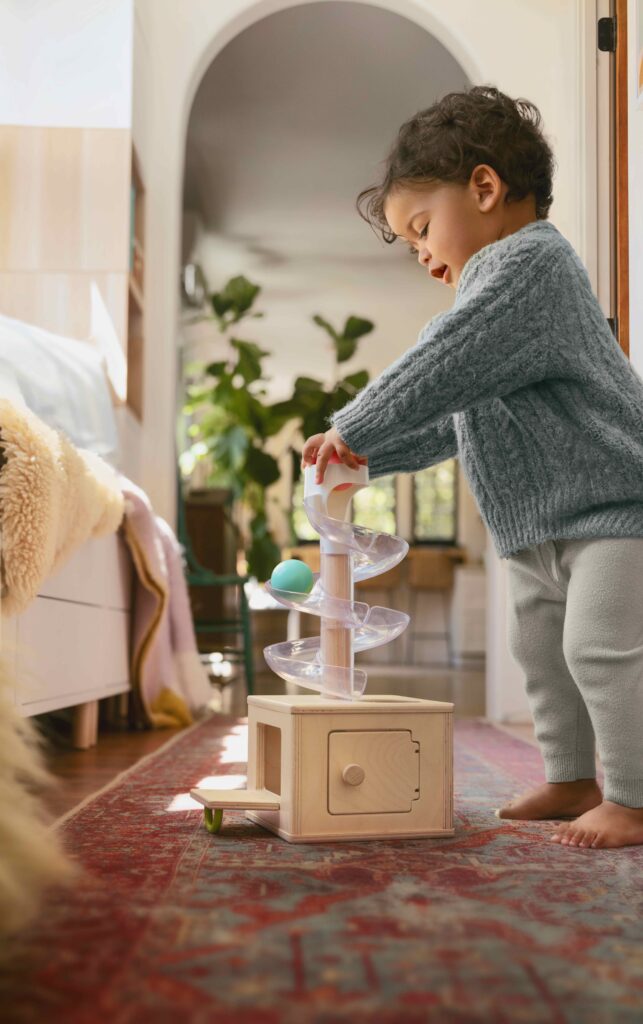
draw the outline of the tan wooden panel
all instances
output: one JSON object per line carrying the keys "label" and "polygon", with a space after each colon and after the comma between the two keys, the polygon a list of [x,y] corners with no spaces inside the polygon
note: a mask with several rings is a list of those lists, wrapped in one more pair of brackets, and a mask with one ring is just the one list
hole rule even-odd
{"label": "tan wooden panel", "polygon": [[417,589],[436,590],[450,590],[453,585],[454,563],[463,560],[464,552],[454,549],[443,549],[427,547],[417,547],[411,549],[407,555],[408,567],[408,585]]}
{"label": "tan wooden panel", "polygon": [[101,270],[127,272],[129,264],[129,199],[131,152],[131,132],[127,129],[60,128],[23,126],[0,126],[0,270],[31,271]]}
{"label": "tan wooden panel", "polygon": [[194,788],[190,792],[190,796],[198,802],[209,808],[236,809],[256,808],[273,809],[279,810],[280,804],[279,798],[265,790],[219,790]]}
{"label": "tan wooden panel", "polygon": [[126,351],[127,328],[126,321],[128,276],[123,273],[104,274],[86,273],[53,274],[0,272],[0,313],[35,325],[51,332],[84,341],[89,339],[91,330],[91,281],[96,282],[113,322],[119,339]]}
{"label": "tan wooden panel", "polygon": [[384,590],[397,588],[403,583],[405,572],[405,567],[403,561],[386,572],[366,579],[355,582],[355,588],[357,592],[368,590]]}
{"label": "tan wooden panel", "polygon": [[320,545],[318,544],[304,545],[299,547],[285,548],[283,555],[284,560],[289,559],[299,559],[307,564],[313,572],[319,572],[321,560]]}
{"label": "tan wooden panel", "polygon": [[[328,810],[330,814],[378,813],[390,812],[411,812],[413,801],[419,797],[419,744],[413,741],[411,730],[390,730],[382,728],[368,731],[335,731],[328,734]],[[362,772],[353,772],[354,782],[348,769],[359,767]]]}

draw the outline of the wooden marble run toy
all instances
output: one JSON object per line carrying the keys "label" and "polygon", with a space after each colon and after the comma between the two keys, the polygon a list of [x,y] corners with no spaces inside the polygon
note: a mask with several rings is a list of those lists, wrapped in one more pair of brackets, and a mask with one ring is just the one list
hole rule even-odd
{"label": "wooden marble run toy", "polygon": [[353,493],[369,484],[367,464],[351,470],[335,456],[328,463],[323,482],[316,483],[314,464],[305,468],[304,507],[311,523],[320,536],[320,572],[313,574],[304,563],[291,559],[277,566],[265,588],[282,604],[321,617],[320,636],[274,644],[263,649],[266,662],[284,681],[315,691],[315,694],[248,696],[249,753],[247,790],[192,789],[191,796],[204,806],[205,827],[214,834],[220,830],[224,809],[246,809],[246,817],[293,843],[453,835],[453,703],[391,695],[366,695],[367,672],[354,666],[354,653],[392,642],[408,626],[409,616],[402,612],[353,600],[353,582],[384,573],[405,558],[409,544],[401,538],[356,525],[345,519]]}

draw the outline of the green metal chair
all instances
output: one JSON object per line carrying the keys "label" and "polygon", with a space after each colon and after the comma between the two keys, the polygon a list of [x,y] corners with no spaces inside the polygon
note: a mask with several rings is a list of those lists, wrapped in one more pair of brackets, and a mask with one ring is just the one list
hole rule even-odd
{"label": "green metal chair", "polygon": [[238,603],[239,617],[230,619],[210,620],[193,620],[196,633],[242,633],[243,642],[241,647],[224,647],[221,652],[226,660],[244,664],[247,691],[249,695],[254,693],[254,673],[251,622],[248,601],[244,586],[250,577],[234,574],[217,574],[200,564],[194,553],[187,528],[182,483],[179,473],[177,481],[177,533],[178,539],[184,550],[186,563],[185,576],[187,584],[192,587],[216,587],[237,586],[239,597]]}

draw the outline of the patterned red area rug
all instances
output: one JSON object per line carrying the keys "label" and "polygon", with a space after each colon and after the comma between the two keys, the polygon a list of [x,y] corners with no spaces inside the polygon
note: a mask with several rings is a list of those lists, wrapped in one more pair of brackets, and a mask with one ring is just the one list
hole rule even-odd
{"label": "patterned red area rug", "polygon": [[640,1022],[643,1017],[643,847],[614,850],[569,849],[548,841],[555,823],[508,822],[494,818],[493,807],[545,779],[538,749],[480,720],[455,720],[456,835],[446,838],[292,845],[245,819],[242,812],[229,812],[220,835],[209,835],[186,793],[209,776],[226,774],[232,786],[245,784],[246,722],[217,716],[186,731],[75,812],[61,826],[68,845],[86,869],[86,880],[71,893],[55,893],[2,972],[0,1016],[4,1021],[78,1024],[175,1024],[301,1024],[343,1021],[374,1024],[487,1021],[495,1024]]}

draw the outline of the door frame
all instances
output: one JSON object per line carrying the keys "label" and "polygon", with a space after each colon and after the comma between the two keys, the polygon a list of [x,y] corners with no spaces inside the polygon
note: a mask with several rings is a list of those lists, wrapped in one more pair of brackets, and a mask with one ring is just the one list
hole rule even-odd
{"label": "door frame", "polygon": [[615,0],[615,10],[617,26],[616,37],[616,52],[614,56],[615,98],[614,108],[615,126],[614,140],[615,160],[615,280],[616,289],[615,303],[617,322],[617,338],[622,349],[629,359],[629,219],[628,206],[628,114],[629,108],[628,85],[628,25],[627,16],[628,0]]}
{"label": "door frame", "polygon": [[[618,343],[629,359],[629,257],[628,204],[628,152],[627,125],[628,107],[627,84],[627,0],[596,0],[594,32],[591,45],[596,56],[596,142],[597,258],[597,295],[606,318],[611,320]],[[598,50],[597,35],[598,19],[605,17],[616,17],[616,53]]]}

